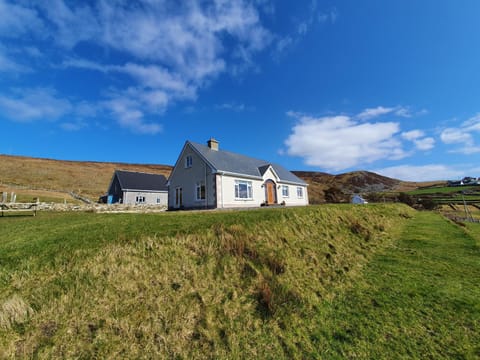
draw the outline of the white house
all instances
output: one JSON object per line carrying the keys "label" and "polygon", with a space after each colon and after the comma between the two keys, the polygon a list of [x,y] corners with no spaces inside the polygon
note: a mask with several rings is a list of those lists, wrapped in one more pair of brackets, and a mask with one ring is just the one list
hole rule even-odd
{"label": "white house", "polygon": [[117,170],[113,174],[107,193],[106,198],[107,203],[139,204],[158,205],[168,206],[168,193],[167,180],[164,175]]}
{"label": "white house", "polygon": [[168,201],[170,209],[234,208],[247,207],[255,207],[271,205],[278,205],[295,206],[308,205],[308,198],[307,183],[280,165],[219,149],[219,144],[215,139],[211,139],[207,142],[208,146],[189,141],[186,142],[179,156],[168,181],[169,189],[169,197]]}

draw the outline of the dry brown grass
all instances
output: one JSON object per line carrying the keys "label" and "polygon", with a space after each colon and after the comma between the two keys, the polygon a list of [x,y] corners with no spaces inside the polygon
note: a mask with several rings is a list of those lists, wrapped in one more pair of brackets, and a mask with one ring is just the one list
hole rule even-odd
{"label": "dry brown grass", "polygon": [[106,192],[112,176],[115,169],[162,174],[168,177],[172,166],[162,165],[151,165],[97,162],[66,161],[25,157],[16,156],[0,155],[0,186],[9,191],[22,192],[26,190],[50,190],[57,193],[51,193],[51,197],[57,197],[61,199],[65,197],[63,193],[72,191],[95,200]]}
{"label": "dry brown grass", "polygon": [[465,206],[461,204],[456,204],[453,208],[448,205],[441,205],[438,210],[443,214],[449,218],[469,218],[471,217],[476,220],[480,220],[480,209],[471,205],[467,205],[467,213],[465,210]]}
{"label": "dry brown grass", "polygon": [[13,296],[4,301],[0,308],[0,328],[6,329],[10,329],[13,325],[18,324],[22,324],[28,320],[29,316],[33,315],[34,311],[23,299],[16,295]]}
{"label": "dry brown grass", "polygon": [[41,202],[53,202],[57,203],[66,201],[68,203],[79,203],[80,201],[73,198],[69,193],[52,190],[31,190],[16,186],[12,186],[0,185],[0,193],[7,192],[9,200],[13,191],[16,195],[16,202],[35,202],[37,199]]}

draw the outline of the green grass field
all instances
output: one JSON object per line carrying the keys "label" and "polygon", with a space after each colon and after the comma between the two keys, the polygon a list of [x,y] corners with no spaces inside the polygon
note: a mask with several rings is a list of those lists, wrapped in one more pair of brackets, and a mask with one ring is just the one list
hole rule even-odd
{"label": "green grass field", "polygon": [[476,192],[480,191],[480,186],[464,186],[450,187],[446,186],[444,187],[436,187],[422,188],[406,192],[409,193],[407,194],[414,195],[437,194],[450,194],[466,192]]}
{"label": "green grass field", "polygon": [[37,217],[8,216],[0,219],[0,358],[260,358],[265,359],[334,358],[447,358],[472,359],[480,357],[480,249],[480,229],[478,224],[457,225],[435,213],[417,212],[403,205],[329,205],[308,208],[215,212],[188,212],[157,214],[40,213]]}

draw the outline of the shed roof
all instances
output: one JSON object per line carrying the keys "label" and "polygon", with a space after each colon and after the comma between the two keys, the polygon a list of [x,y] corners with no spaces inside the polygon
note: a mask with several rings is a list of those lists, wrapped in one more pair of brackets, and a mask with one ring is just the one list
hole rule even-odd
{"label": "shed roof", "polygon": [[116,170],[114,176],[116,176],[123,190],[156,191],[168,191],[167,180],[164,175],[138,172],[134,172],[121,170]]}
{"label": "shed roof", "polygon": [[187,141],[187,144],[189,144],[212,166],[218,171],[261,178],[266,171],[271,166],[280,179],[281,181],[303,185],[307,183],[280,165],[262,160],[231,152],[222,150],[213,150],[205,145],[194,142]]}

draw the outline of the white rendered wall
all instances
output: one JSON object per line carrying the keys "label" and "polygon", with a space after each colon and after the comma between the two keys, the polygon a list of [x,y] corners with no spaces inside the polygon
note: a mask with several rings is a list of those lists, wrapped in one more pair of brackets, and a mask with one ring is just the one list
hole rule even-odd
{"label": "white rendered wall", "polygon": [[[259,207],[266,199],[265,187],[261,186],[264,184],[264,180],[248,179],[226,175],[217,174],[217,207],[222,208],[253,207]],[[308,197],[307,186],[302,186],[303,190],[303,198],[297,198],[297,185],[284,184],[289,186],[289,197],[282,197],[282,191],[281,184],[275,177],[271,180],[276,181],[277,201],[280,205],[284,200],[286,206],[301,206],[308,205]],[[235,199],[235,180],[244,180],[252,182],[252,199]],[[268,175],[266,179],[264,176],[265,181],[269,179]],[[267,175],[268,171],[264,174]]]}
{"label": "white rendered wall", "polygon": [[[136,203],[136,196],[144,196],[146,201],[142,204],[153,205],[159,205],[168,206],[168,191],[157,192],[135,191],[125,191],[123,197],[123,203],[132,205]],[[160,199],[160,203],[157,202],[157,199]]]}

